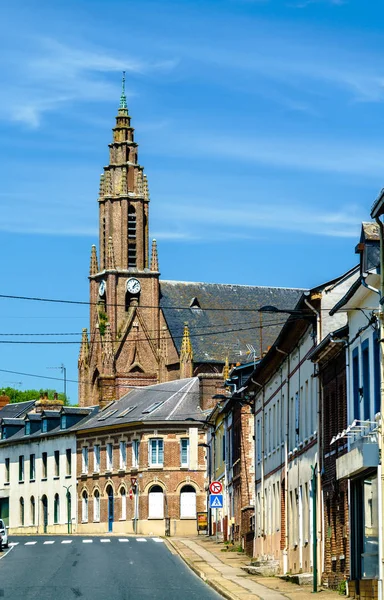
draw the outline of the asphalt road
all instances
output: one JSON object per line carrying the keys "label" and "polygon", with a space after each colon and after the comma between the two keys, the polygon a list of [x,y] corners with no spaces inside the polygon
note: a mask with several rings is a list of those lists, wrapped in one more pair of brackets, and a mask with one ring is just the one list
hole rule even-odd
{"label": "asphalt road", "polygon": [[14,536],[9,541],[16,544],[7,551],[0,552],[0,598],[16,600],[71,600],[75,598],[86,600],[140,600],[149,598],[159,600],[178,600],[182,597],[188,600],[218,600],[222,598],[198,578],[183,562],[179,556],[172,554],[160,538],[117,537],[43,536],[30,537]]}

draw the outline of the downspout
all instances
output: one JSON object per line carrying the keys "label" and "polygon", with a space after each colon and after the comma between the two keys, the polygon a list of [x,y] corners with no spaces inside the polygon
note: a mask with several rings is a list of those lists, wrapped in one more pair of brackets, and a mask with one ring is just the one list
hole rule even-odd
{"label": "downspout", "polygon": [[286,410],[284,452],[284,479],[285,513],[284,517],[285,525],[285,538],[283,556],[283,572],[285,575],[288,571],[288,562],[289,540],[289,505],[288,482],[288,458],[289,436],[289,419],[290,373],[290,355],[276,347],[276,351],[286,356],[287,360],[287,387]]}
{"label": "downspout", "polygon": [[379,228],[380,240],[380,293],[379,316],[379,322],[380,328],[379,332],[380,348],[380,380],[381,384],[380,391],[380,419],[379,442],[380,465],[378,467],[378,477],[381,484],[379,487],[379,534],[379,570],[378,593],[378,597],[382,599],[384,594],[384,587],[383,580],[384,576],[383,569],[384,547],[383,522],[384,506],[384,475],[383,462],[384,440],[384,346],[384,317],[382,300],[384,296],[384,228],[383,223],[379,217],[375,218]]}
{"label": "downspout", "polygon": [[[320,542],[320,567],[324,560],[323,537],[322,524],[321,515],[323,511],[322,505],[321,468],[320,464],[318,469],[316,465],[311,467],[313,471],[312,483],[313,495],[313,511],[319,510],[319,515],[313,514],[313,526],[320,526],[320,531],[313,530],[313,561],[317,560],[313,564],[313,591],[317,592],[318,557],[317,546]],[[317,393],[318,397],[317,416],[317,434],[318,460],[320,463],[320,434],[319,427],[320,423],[321,401],[321,387],[318,380],[318,373],[316,373],[316,366],[314,363],[314,378],[317,379]],[[305,297],[304,302],[316,316],[316,344],[319,344],[321,340],[321,313],[315,309]],[[317,501],[317,494],[320,493],[320,502]],[[317,475],[317,481],[314,480]]]}
{"label": "downspout", "polygon": [[265,389],[263,385],[262,390],[262,418],[261,422],[262,426],[261,441],[261,452],[262,456],[261,465],[261,503],[262,525],[262,558],[264,555],[264,543],[266,534],[265,527],[265,509],[264,486],[264,475],[265,467],[264,469],[265,451],[265,417],[264,413],[265,397]]}
{"label": "downspout", "polygon": [[[256,406],[257,399],[256,401],[257,396],[255,395],[254,403],[253,407],[254,421],[254,431],[256,435],[254,435],[254,471],[255,475],[254,482],[254,502],[255,506],[254,515],[255,513],[254,521],[255,525],[254,530],[254,539],[253,546],[254,550],[253,554],[256,555],[257,533],[259,528],[259,524],[257,520],[257,513],[258,509],[257,502],[257,491],[256,487],[257,475],[257,449],[258,441],[256,438],[257,432]],[[252,383],[262,389],[263,399],[262,403],[264,404],[264,386],[257,382],[251,377],[250,379]],[[263,472],[263,468],[261,465],[261,474]],[[260,514],[261,512],[261,505],[260,507]],[[260,498],[262,497],[262,491]],[[261,464],[263,464],[261,460]]]}

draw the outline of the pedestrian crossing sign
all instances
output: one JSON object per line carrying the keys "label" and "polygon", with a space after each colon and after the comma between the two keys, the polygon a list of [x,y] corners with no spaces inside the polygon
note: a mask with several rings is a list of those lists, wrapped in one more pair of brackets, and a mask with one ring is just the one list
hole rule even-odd
{"label": "pedestrian crossing sign", "polygon": [[223,508],[223,495],[221,494],[211,494],[209,497],[209,507],[212,508],[218,509],[219,508]]}

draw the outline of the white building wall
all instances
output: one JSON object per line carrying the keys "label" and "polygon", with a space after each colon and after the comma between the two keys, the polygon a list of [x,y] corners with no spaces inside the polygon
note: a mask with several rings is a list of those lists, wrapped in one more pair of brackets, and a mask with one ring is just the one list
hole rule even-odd
{"label": "white building wall", "polygon": [[[48,503],[48,533],[65,533],[68,529],[66,490],[70,485],[71,501],[71,523],[73,533],[76,528],[76,509],[77,505],[76,482],[76,436],[72,435],[61,435],[43,438],[33,442],[22,442],[12,443],[12,438],[9,439],[10,444],[0,445],[0,497],[9,497],[9,523],[10,533],[44,533],[42,497],[46,495]],[[35,480],[30,480],[30,458],[31,454],[35,454]],[[54,524],[54,501],[55,494],[59,495],[58,523]],[[19,456],[24,456],[24,481],[19,481]],[[67,475],[66,454],[67,449],[71,449],[71,475]],[[59,451],[59,476],[55,475],[54,451]],[[42,455],[45,451],[47,455],[47,477],[43,478],[43,470]],[[5,461],[6,457],[10,459],[9,485],[6,481]],[[32,495],[35,500],[35,524],[32,523],[31,499]],[[24,498],[24,527],[21,523],[20,499]]]}

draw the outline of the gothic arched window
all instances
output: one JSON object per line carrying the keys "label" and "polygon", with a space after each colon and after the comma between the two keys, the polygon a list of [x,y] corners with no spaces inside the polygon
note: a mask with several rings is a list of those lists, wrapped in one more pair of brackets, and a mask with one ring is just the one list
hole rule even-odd
{"label": "gothic arched window", "polygon": [[128,267],[137,267],[136,248],[136,213],[135,208],[131,205],[128,210]]}

